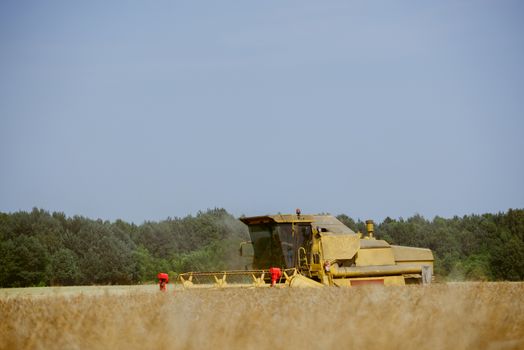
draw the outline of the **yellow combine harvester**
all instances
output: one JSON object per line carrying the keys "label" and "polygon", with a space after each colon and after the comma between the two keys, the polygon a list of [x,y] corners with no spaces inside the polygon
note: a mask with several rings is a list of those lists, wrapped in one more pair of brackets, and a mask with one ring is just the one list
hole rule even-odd
{"label": "yellow combine harvester", "polygon": [[366,221],[367,236],[363,238],[361,233],[355,233],[332,215],[301,215],[298,209],[296,215],[276,215],[241,218],[240,220],[248,226],[251,240],[240,245],[240,255],[253,257],[252,266],[246,270],[213,272],[189,272],[178,275],[178,280],[186,287],[208,286],[223,287],[244,286],[262,287],[271,285],[297,287],[345,286],[347,287],[367,284],[402,285],[413,283],[431,284],[433,272],[433,255],[430,249],[390,245],[386,241],[374,239],[374,226],[371,220]]}

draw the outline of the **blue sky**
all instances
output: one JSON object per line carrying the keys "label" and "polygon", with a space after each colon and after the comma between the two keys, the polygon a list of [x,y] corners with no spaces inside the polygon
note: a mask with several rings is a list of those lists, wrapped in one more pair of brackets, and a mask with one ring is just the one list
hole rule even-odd
{"label": "blue sky", "polygon": [[0,10],[0,211],[29,210],[33,207],[112,220],[120,218],[138,223],[191,214],[213,207],[223,207],[236,216],[294,211],[297,206],[305,213],[327,212],[361,218],[407,217],[419,213],[427,217],[503,211],[524,206],[524,5],[519,1],[450,1],[428,2],[402,1],[219,1],[81,2],[59,1],[1,1]]}

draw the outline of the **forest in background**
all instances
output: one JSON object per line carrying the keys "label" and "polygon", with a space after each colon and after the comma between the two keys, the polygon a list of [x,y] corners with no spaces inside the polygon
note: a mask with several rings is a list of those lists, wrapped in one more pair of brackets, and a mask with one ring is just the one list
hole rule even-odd
{"label": "forest in background", "polygon": [[[212,209],[182,218],[171,218],[158,222],[147,221],[140,225],[119,220],[113,221],[94,220],[80,216],[68,217],[63,213],[34,208],[31,212],[0,213],[0,287],[15,287],[61,285],[118,284],[146,283],[154,280],[158,271],[166,271],[172,274],[188,271],[243,269],[250,262],[238,255],[239,242],[249,240],[247,227],[224,209]],[[392,219],[388,217],[382,223],[376,223],[375,236],[392,244],[431,248],[435,256],[435,274],[439,280],[524,280],[524,209],[510,209],[504,213],[476,215],[449,218],[435,217],[431,221],[418,214],[406,219]],[[365,223],[343,214],[336,217],[355,231],[365,232]]]}

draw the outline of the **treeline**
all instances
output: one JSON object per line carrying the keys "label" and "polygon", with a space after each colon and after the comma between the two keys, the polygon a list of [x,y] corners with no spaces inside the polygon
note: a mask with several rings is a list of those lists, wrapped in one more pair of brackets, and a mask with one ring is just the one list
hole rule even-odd
{"label": "treeline", "polygon": [[59,212],[52,213],[36,208],[29,213],[22,211],[10,214],[0,213],[0,287],[13,287],[59,285],[118,284],[129,284],[153,281],[158,271],[175,273],[185,271],[243,268],[245,262],[239,257],[238,250],[239,243],[248,239],[248,231],[244,224],[234,218],[223,209],[213,209],[183,218],[172,218],[159,222],[146,222],[140,225],[131,224],[120,220],[113,222],[89,219],[81,216],[68,217]]}
{"label": "treeline", "polygon": [[[94,284],[129,284],[153,281],[158,271],[166,271],[172,274],[186,271],[240,269],[250,263],[238,255],[239,242],[249,239],[246,226],[222,209],[214,209],[183,218],[171,218],[158,222],[147,222],[137,225],[118,220],[113,222],[89,219],[81,216],[66,217],[63,213],[56,212],[52,213],[36,208],[30,212],[0,213],[0,287]],[[506,213],[475,215],[446,219],[438,217],[428,220],[419,215],[404,220],[387,218],[376,226],[375,235],[393,244],[427,247],[433,250],[436,259],[435,272],[439,278],[446,280],[524,280],[524,210],[510,210]],[[354,230],[365,232],[365,222],[356,221],[345,215],[338,215],[339,219]]]}

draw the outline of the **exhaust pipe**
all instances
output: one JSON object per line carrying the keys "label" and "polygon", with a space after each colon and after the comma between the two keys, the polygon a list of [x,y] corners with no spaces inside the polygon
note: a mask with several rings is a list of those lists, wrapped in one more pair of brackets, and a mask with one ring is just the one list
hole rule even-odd
{"label": "exhaust pipe", "polygon": [[374,238],[374,224],[373,220],[366,220],[366,229],[368,233],[368,235],[370,239]]}

